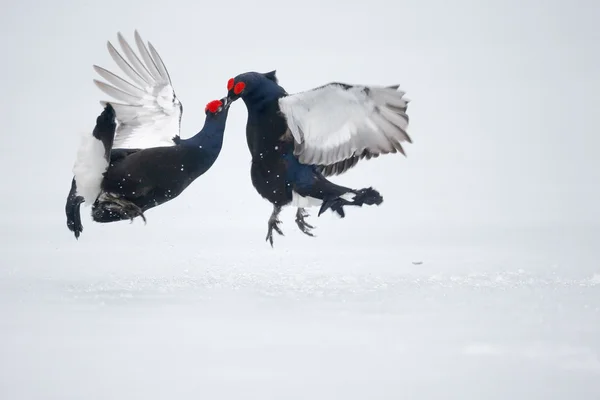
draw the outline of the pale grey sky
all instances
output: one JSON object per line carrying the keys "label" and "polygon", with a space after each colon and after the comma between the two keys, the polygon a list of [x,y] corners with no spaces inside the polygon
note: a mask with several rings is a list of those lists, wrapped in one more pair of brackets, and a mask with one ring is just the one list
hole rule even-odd
{"label": "pale grey sky", "polygon": [[[224,95],[227,78],[248,70],[268,71],[277,68],[281,84],[290,92],[301,91],[335,80],[351,83],[400,84],[410,99],[411,135],[415,143],[406,147],[408,158],[390,156],[367,162],[335,181],[356,187],[375,186],[386,199],[381,207],[354,211],[345,226],[376,225],[385,232],[400,226],[489,225],[500,226],[600,223],[600,167],[596,153],[600,143],[595,122],[600,88],[599,3],[579,0],[566,7],[564,2],[524,0],[494,1],[458,0],[370,1],[366,2],[312,1],[290,4],[278,1],[176,2],[146,1],[105,1],[101,3],[26,1],[5,6],[0,19],[0,42],[5,56],[1,66],[5,144],[0,151],[4,183],[1,204],[10,219],[25,214],[56,224],[57,234],[65,233],[63,209],[79,135],[93,127],[102,94],[92,83],[94,63],[117,71],[104,46],[107,40],[115,41],[119,30],[131,41],[134,28],[162,54],[184,108],[182,136],[189,137],[202,127],[204,104]],[[249,180],[249,157],[244,134],[246,110],[241,102],[231,108],[222,155],[213,168],[178,199],[152,214],[148,220],[167,220],[190,214],[204,221],[221,217],[264,225],[271,206],[254,191]],[[288,216],[286,230],[296,229]]]}

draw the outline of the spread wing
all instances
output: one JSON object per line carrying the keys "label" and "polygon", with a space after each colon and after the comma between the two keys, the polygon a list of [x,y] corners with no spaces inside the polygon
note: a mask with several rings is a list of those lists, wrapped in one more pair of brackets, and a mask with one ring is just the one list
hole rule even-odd
{"label": "spread wing", "polygon": [[404,97],[405,93],[396,86],[387,87],[352,85],[334,82],[309,91],[283,97],[279,101],[280,108],[287,121],[291,133],[295,141],[294,152],[302,163],[316,165],[325,176],[340,174],[355,166],[360,160],[374,158],[382,154],[395,153],[399,152],[405,155],[402,145],[403,141],[411,143],[411,139],[407,133],[409,118],[406,112],[409,101]]}
{"label": "spread wing", "polygon": [[[139,33],[135,30],[135,41],[141,57],[136,54],[119,32],[118,39],[126,59],[121,55],[109,41],[107,44],[109,53],[121,70],[132,82],[128,81],[101,67],[94,65],[96,72],[109,83],[97,80],[93,81],[102,91],[122,103],[110,101],[115,110],[118,124],[114,139],[113,148],[140,149],[163,146],[174,146],[173,138],[179,135],[182,112],[182,104],[176,96],[167,70],[161,58],[150,42],[146,48]],[[108,102],[102,101],[103,106]]]}

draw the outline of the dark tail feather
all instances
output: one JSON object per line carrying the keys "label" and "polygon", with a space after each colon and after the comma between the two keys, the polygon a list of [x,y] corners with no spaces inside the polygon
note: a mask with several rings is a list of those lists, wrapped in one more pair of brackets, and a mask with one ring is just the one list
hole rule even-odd
{"label": "dark tail feather", "polygon": [[[318,216],[319,216],[329,209],[338,214],[341,218],[345,218],[344,206],[349,205],[362,207],[362,205],[379,205],[383,202],[383,198],[379,192],[371,187],[357,190],[338,185],[328,180],[322,174],[315,170],[313,177],[314,180],[308,184],[301,184],[295,183],[293,189],[300,195],[306,197],[308,196],[322,200],[322,204],[319,211]],[[353,198],[349,199],[345,198],[349,194],[354,194]]]}
{"label": "dark tail feather", "polygon": [[345,218],[345,213],[342,207],[351,203],[346,200],[338,197],[338,198],[327,199],[323,201],[323,202],[318,213],[318,217],[328,209],[330,209],[338,214],[341,218]]}
{"label": "dark tail feather", "polygon": [[84,202],[84,198],[82,196],[78,196],[76,192],[77,188],[75,178],[73,178],[71,188],[68,196],[66,201],[65,210],[67,221],[67,225],[68,229],[74,233],[76,239],[78,239],[83,229],[80,216],[80,205]]}
{"label": "dark tail feather", "polygon": [[363,204],[370,205],[375,205],[379,206],[383,202],[383,198],[379,192],[371,187],[359,190],[358,190],[354,199],[351,205],[355,205],[362,206]]}
{"label": "dark tail feather", "polygon": [[350,190],[348,191],[355,194],[354,199],[350,201],[340,197],[333,197],[325,198],[319,211],[318,217],[328,209],[330,209],[338,214],[342,218],[346,217],[342,206],[349,205],[362,207],[362,205],[379,205],[383,202],[383,198],[379,192],[371,187],[358,190]]}

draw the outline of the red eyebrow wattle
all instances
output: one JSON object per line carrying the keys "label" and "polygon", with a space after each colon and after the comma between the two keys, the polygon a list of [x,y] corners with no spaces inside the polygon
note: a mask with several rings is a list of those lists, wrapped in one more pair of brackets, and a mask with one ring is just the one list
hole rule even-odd
{"label": "red eyebrow wattle", "polygon": [[245,87],[245,83],[243,82],[238,82],[236,85],[235,83],[234,92],[237,95],[241,93],[244,89]]}
{"label": "red eyebrow wattle", "polygon": [[213,100],[206,105],[205,111],[207,110],[213,113],[217,112],[218,108],[222,106],[223,103],[219,100]]}
{"label": "red eyebrow wattle", "polygon": [[227,90],[230,91],[234,86],[234,79],[232,78],[228,80],[227,86]]}

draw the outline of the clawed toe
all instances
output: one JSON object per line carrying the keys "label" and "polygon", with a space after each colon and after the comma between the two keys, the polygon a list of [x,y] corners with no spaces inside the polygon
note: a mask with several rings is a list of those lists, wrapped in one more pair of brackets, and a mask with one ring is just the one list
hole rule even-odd
{"label": "clawed toe", "polygon": [[133,223],[134,219],[137,217],[141,217],[144,222],[144,224],[148,224],[145,216],[141,208],[136,205],[132,203],[129,203],[131,204],[124,205],[120,211],[121,211],[122,215],[130,219],[131,223]]}
{"label": "clawed toe", "polygon": [[147,224],[147,220],[141,209],[137,208],[138,209],[128,210],[124,210],[124,214],[128,216],[132,224],[136,217],[141,217],[145,225]]}
{"label": "clawed toe", "polygon": [[275,230],[279,235],[284,236],[283,232],[278,225],[282,222],[278,218],[281,211],[281,206],[277,205],[273,205],[273,211],[268,221],[268,232],[266,237],[266,241],[268,241],[273,248],[273,230]]}
{"label": "clawed toe", "polygon": [[283,232],[282,231],[278,226],[281,222],[280,220],[276,219],[270,219],[268,225],[268,232],[266,237],[266,241],[270,241],[269,242],[272,248],[273,246],[273,230],[275,230],[279,235],[284,236]]}
{"label": "clawed toe", "polygon": [[305,234],[312,237],[316,236],[310,231],[315,228],[315,227],[309,224],[305,221],[305,218],[309,216],[307,212],[303,209],[299,208],[296,214],[296,218],[295,221],[301,231]]}
{"label": "clawed toe", "polygon": [[110,198],[108,198],[109,202],[105,203],[105,207],[109,208],[113,212],[117,213],[122,219],[129,219],[132,224],[136,217],[141,217],[145,224],[147,224],[147,220],[142,209],[134,203],[128,200],[114,196],[110,196]]}

